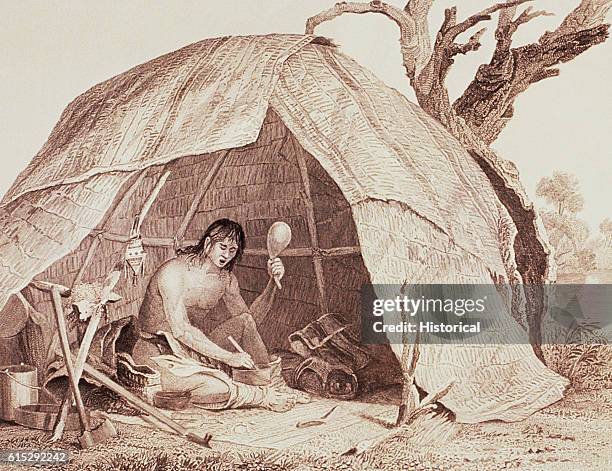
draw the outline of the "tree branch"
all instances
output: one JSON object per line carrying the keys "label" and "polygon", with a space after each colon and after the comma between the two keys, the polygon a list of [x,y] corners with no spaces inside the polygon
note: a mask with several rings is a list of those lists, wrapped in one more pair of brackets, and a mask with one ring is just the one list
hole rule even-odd
{"label": "tree branch", "polygon": [[464,44],[453,44],[451,47],[451,53],[453,56],[459,54],[465,54],[469,52],[478,50],[481,46],[480,39],[485,32],[486,32],[486,28],[483,28],[470,37],[468,42]]}
{"label": "tree branch", "polygon": [[512,41],[512,36],[520,26],[540,16],[552,16],[552,14],[545,11],[533,11],[533,7],[529,7],[520,14],[516,20],[513,19],[516,13],[516,6],[515,6],[501,12],[499,17],[498,24],[495,34],[495,38],[497,42],[496,49],[496,53],[500,53],[503,51],[509,51]]}
{"label": "tree branch", "polygon": [[427,17],[433,3],[433,0],[409,0],[404,7],[404,11],[410,15],[416,18]]}
{"label": "tree branch", "polygon": [[[359,14],[378,13],[392,20],[400,28],[400,43],[403,65],[421,107],[429,114],[440,121],[468,148],[482,153],[482,148],[494,141],[513,115],[515,98],[532,84],[559,75],[558,64],[571,60],[594,45],[607,40],[609,25],[604,23],[606,15],[612,6],[612,0],[582,0],[576,9],[569,14],[555,31],[544,33],[537,43],[512,49],[512,37],[520,26],[549,13],[528,7],[516,17],[517,7],[532,0],[511,0],[493,5],[457,23],[457,7],[446,9],[444,20],[432,48],[428,32],[428,16],[433,0],[411,0],[401,9],[378,0],[367,2],[341,2],[307,20],[305,33],[312,34],[318,25],[347,13]],[[481,22],[490,20],[492,14],[500,11],[495,36],[497,43],[490,63],[480,66],[474,79],[460,98],[451,105],[444,82],[456,55],[478,50],[481,45],[480,41],[486,30],[481,28],[465,44],[455,42],[458,36]]]}
{"label": "tree branch", "polygon": [[533,7],[528,7],[516,20],[512,22],[515,28],[532,20],[540,16],[555,16],[551,13],[543,10],[533,11]]}
{"label": "tree branch", "polygon": [[606,15],[612,5],[612,0],[582,0],[579,6],[569,14],[555,31],[544,33],[536,43],[512,49],[512,37],[519,27],[535,18],[550,14],[543,11],[534,11],[530,8],[526,9],[515,20],[516,6],[501,13],[496,32],[497,44],[490,63],[480,66],[475,78],[463,94],[453,105],[456,114],[464,119],[468,125],[487,145],[495,140],[513,115],[515,99],[532,84],[560,74],[559,69],[555,66],[573,59],[591,47],[606,40],[608,36],[609,24],[603,24]]}
{"label": "tree branch", "polygon": [[432,53],[432,47],[430,38],[428,16],[434,0],[409,0],[404,8],[405,12],[412,17],[415,24],[415,33],[417,42],[416,46],[411,49],[414,56],[414,76],[418,75],[430,58]]}
{"label": "tree branch", "polygon": [[398,25],[403,36],[411,33],[412,25],[406,19],[411,18],[406,11],[383,2],[374,0],[368,3],[354,2],[338,2],[333,7],[307,19],[305,31],[306,34],[313,34],[316,27],[323,23],[347,13],[356,14],[377,13],[386,16]]}
{"label": "tree branch", "polygon": [[491,14],[503,9],[511,8],[533,0],[515,0],[502,3],[496,4],[476,14],[469,17],[462,22],[454,26],[449,32],[452,36],[453,41],[459,34],[466,31],[480,22],[490,20],[491,18]]}
{"label": "tree branch", "polygon": [[504,9],[514,8],[518,5],[532,0],[515,0],[505,3],[498,3],[471,16],[457,24],[457,8],[453,7],[445,10],[444,20],[437,35],[432,54],[430,59],[416,79],[410,81],[415,92],[419,103],[423,109],[443,123],[447,128],[451,129],[458,126],[456,115],[451,106],[445,84],[445,80],[449,70],[454,62],[454,56],[479,49],[481,45],[479,40],[487,29],[481,29],[476,33],[464,44],[459,44],[455,42],[459,35],[481,22],[491,20],[491,14]]}
{"label": "tree branch", "polygon": [[566,17],[558,28],[552,33],[548,32],[543,35],[544,39],[552,40],[569,33],[574,33],[583,30],[594,28],[603,24],[607,14],[612,6],[612,0],[582,0],[580,4]]}
{"label": "tree branch", "polygon": [[409,79],[414,78],[421,70],[431,55],[431,44],[429,38],[427,16],[433,0],[412,0],[402,9],[378,0],[373,0],[369,3],[353,2],[338,2],[331,8],[309,18],[306,23],[305,34],[314,34],[316,27],[323,23],[334,19],[344,14],[359,14],[374,13],[381,14],[392,20],[400,29],[400,45],[404,68]]}

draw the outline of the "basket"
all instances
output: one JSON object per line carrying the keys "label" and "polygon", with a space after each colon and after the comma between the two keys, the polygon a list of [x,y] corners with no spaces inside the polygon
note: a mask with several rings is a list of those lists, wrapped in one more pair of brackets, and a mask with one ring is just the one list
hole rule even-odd
{"label": "basket", "polygon": [[263,386],[270,385],[272,381],[275,368],[277,371],[280,367],[281,358],[277,356],[274,360],[266,364],[258,364],[255,369],[237,368],[232,368],[232,379],[237,382],[243,383],[256,386]]}
{"label": "basket", "polygon": [[119,353],[117,356],[117,375],[118,381],[128,389],[138,395],[150,404],[154,404],[154,394],[162,391],[160,373],[149,366],[136,364],[131,356],[126,353]]}
{"label": "basket", "polygon": [[161,391],[154,394],[154,406],[171,410],[182,410],[186,408],[191,398],[191,393],[188,391]]}

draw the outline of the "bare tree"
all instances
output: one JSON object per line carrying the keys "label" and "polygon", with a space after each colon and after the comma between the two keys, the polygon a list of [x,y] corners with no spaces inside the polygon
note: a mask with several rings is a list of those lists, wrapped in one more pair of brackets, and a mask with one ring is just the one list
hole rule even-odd
{"label": "bare tree", "polygon": [[[512,47],[512,36],[521,26],[538,17],[550,14],[527,7],[517,14],[518,7],[532,0],[506,0],[459,21],[456,7],[446,9],[444,19],[433,44],[430,40],[428,17],[433,0],[409,0],[402,9],[377,0],[367,2],[340,2],[306,21],[306,34],[313,34],[319,25],[345,14],[379,14],[388,18],[398,26],[403,67],[420,105],[426,112],[441,122],[465,147],[489,178],[501,202],[507,209],[519,231],[514,243],[518,268],[525,283],[541,283],[546,276],[547,250],[535,223],[538,217],[518,178],[518,173],[513,163],[497,155],[490,146],[512,117],[516,98],[531,85],[559,74],[557,65],[569,61],[593,46],[607,40],[610,25],[605,23],[605,18],[612,5],[612,0],[581,0],[554,31],[544,33],[537,42],[516,48]],[[460,97],[452,104],[444,81],[456,56],[478,50],[481,46],[480,40],[486,29],[480,28],[464,44],[457,41],[459,35],[492,18],[499,11],[495,34],[496,46],[489,63],[480,66],[475,77]],[[532,302],[529,308],[535,310],[531,315],[537,325],[541,302]],[[535,347],[536,353],[543,360],[539,348]]]}
{"label": "bare tree", "polygon": [[[533,0],[509,0],[492,6],[468,17],[462,21],[458,21],[457,7],[446,9],[444,21],[432,46],[429,36],[428,14],[434,0],[410,0],[402,9],[381,1],[375,0],[368,2],[341,2],[307,20],[305,33],[313,34],[317,26],[344,14],[380,13],[396,23],[400,31],[400,45],[404,69],[421,107],[444,124],[468,149],[479,148],[481,143],[489,144],[494,141],[512,117],[516,98],[532,84],[559,75],[558,65],[571,60],[593,46],[607,40],[609,24],[605,24],[605,17],[612,5],[612,0],[583,0],[562,22],[556,30],[544,33],[537,42],[516,48],[512,48],[512,36],[522,26],[537,17],[550,14],[544,11],[534,11],[531,6],[516,15],[518,6]],[[478,50],[481,46],[480,40],[487,28],[478,29],[465,43],[456,42],[459,35],[492,18],[495,12],[500,12],[495,33],[496,46],[489,63],[480,66],[475,77],[460,97],[451,104],[444,80],[456,56]]]}

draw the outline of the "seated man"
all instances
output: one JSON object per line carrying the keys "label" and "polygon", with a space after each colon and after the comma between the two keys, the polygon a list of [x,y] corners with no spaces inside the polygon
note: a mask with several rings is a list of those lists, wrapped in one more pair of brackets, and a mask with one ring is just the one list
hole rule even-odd
{"label": "seated man", "polygon": [[[220,219],[211,224],[205,232],[198,244],[177,251],[177,257],[165,262],[152,277],[147,288],[138,318],[139,336],[132,353],[135,362],[147,364],[160,372],[163,390],[192,390],[192,401],[216,408],[228,408],[244,406],[259,406],[278,411],[288,410],[299,400],[308,400],[286,387],[282,381],[279,361],[272,362],[251,313],[255,313],[261,318],[268,312],[274,299],[276,288],[274,278],[281,279],[284,274],[284,267],[280,259],[268,260],[268,272],[270,279],[263,293],[248,308],[240,293],[238,282],[232,270],[241,257],[245,244],[245,234],[239,223],[226,219]],[[251,368],[272,364],[274,377],[271,386],[253,386],[233,381],[224,370],[228,367]],[[201,322],[203,330],[193,326],[188,317],[187,308],[196,307],[206,312],[223,300],[231,317],[212,329],[206,329],[206,318]],[[176,373],[175,362],[159,360],[169,353],[181,356],[184,351],[204,367],[192,374]],[[229,340],[230,335],[245,352],[238,352]]]}

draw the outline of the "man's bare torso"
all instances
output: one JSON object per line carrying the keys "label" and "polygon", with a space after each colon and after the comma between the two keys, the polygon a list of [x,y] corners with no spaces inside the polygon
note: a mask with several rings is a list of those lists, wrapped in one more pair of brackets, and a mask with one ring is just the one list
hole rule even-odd
{"label": "man's bare torso", "polygon": [[210,273],[201,267],[188,261],[183,257],[178,257],[164,263],[151,279],[144,298],[139,317],[143,329],[152,333],[158,330],[167,330],[168,324],[172,321],[167,316],[172,316],[176,312],[172,309],[165,310],[162,302],[181,302],[185,308],[196,307],[205,310],[209,310],[215,307],[224,296],[231,278],[231,274],[224,270],[218,272]]}
{"label": "man's bare torso", "polygon": [[[217,305],[225,293],[230,277],[230,273],[226,271],[221,271],[218,273],[208,273],[202,268],[181,259],[175,259],[176,263],[169,264],[167,268],[172,274],[172,278],[182,279],[182,298],[183,302],[186,307],[198,307],[202,309],[211,309]],[[158,284],[160,291],[164,289],[165,276],[159,280]]]}

